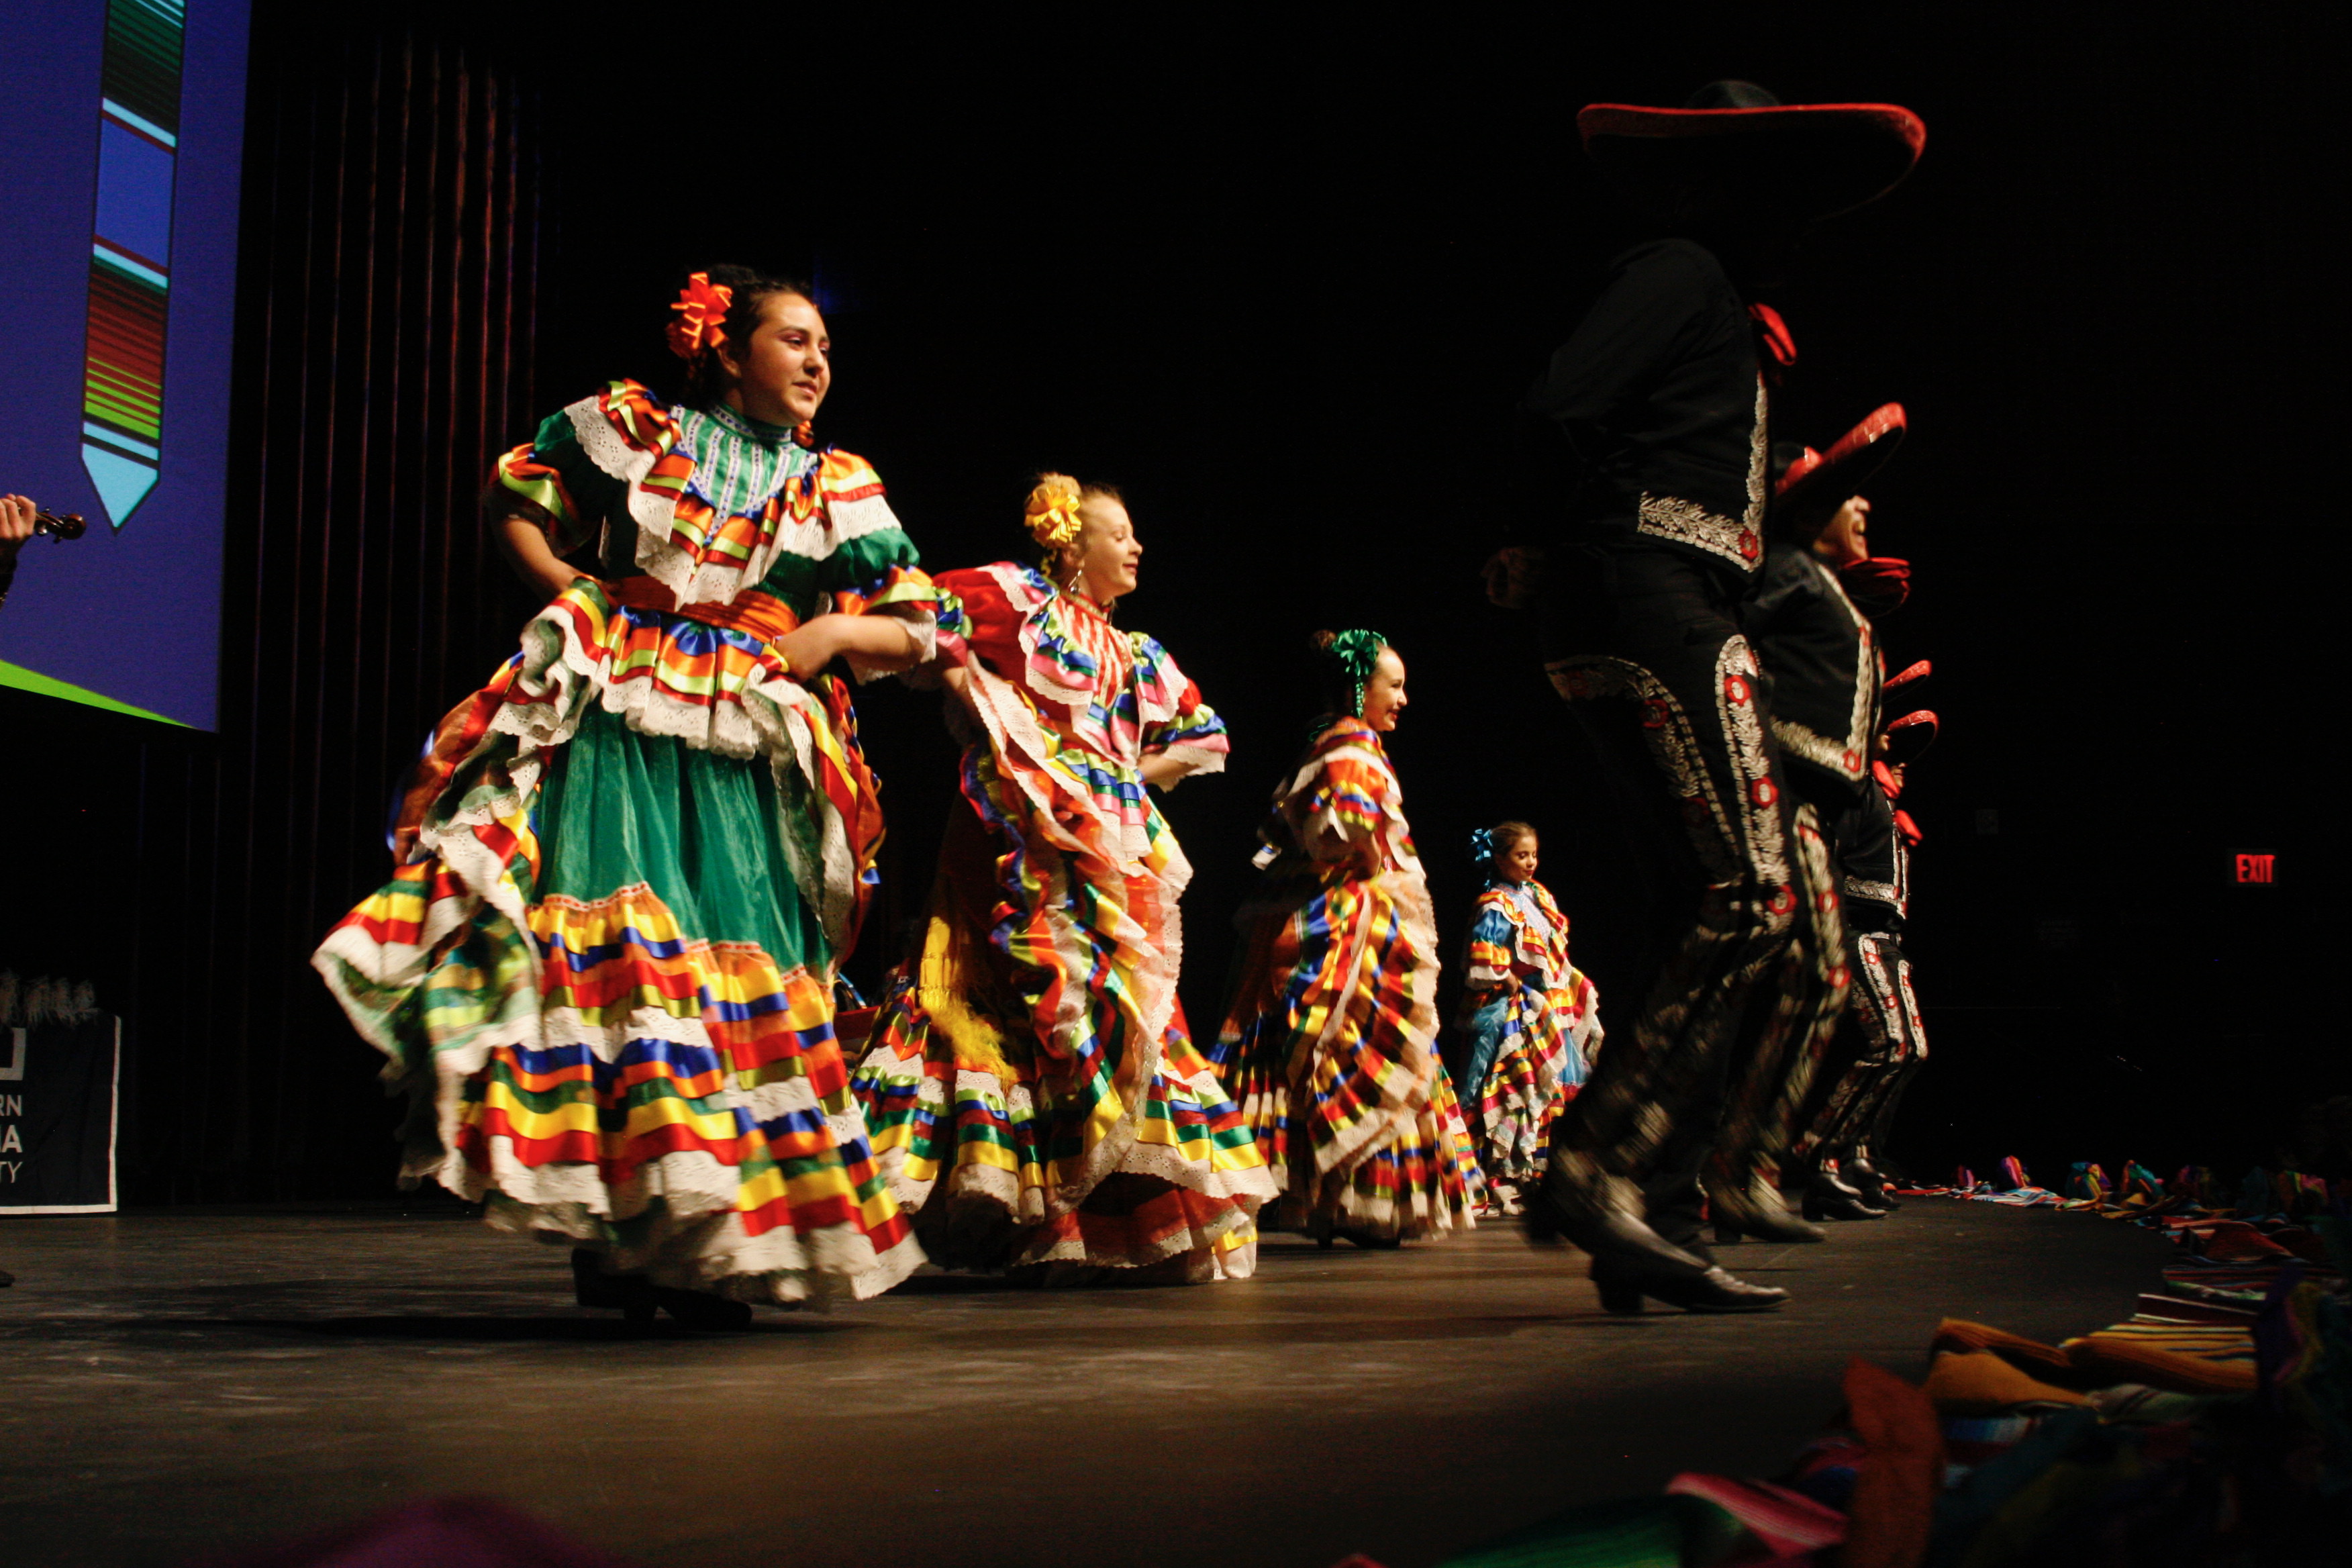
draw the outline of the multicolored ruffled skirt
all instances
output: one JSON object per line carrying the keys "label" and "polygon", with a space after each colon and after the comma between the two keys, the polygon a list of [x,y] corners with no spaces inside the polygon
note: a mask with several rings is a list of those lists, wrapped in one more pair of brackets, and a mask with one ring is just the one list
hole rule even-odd
{"label": "multicolored ruffled skirt", "polygon": [[654,1282],[769,1303],[878,1293],[919,1265],[921,1253],[874,1163],[834,1029],[833,964],[853,931],[880,825],[845,693],[837,681],[793,682],[761,634],[624,604],[583,579],[533,618],[516,659],[446,721],[435,752],[446,777],[421,823],[422,853],[333,929],[313,960],[357,1029],[388,1056],[387,1081],[410,1096],[403,1172],[487,1204],[493,1225],[602,1251],[609,1269],[646,1272]]}
{"label": "multicolored ruffled skirt", "polygon": [[1242,943],[1234,999],[1213,1053],[1214,1065],[1234,1096],[1282,1194],[1274,1224],[1281,1228],[1379,1242],[1408,1240],[1471,1226],[1483,1182],[1449,1076],[1433,1048],[1427,1019],[1435,970],[1386,881],[1294,869],[1238,917]]}
{"label": "multicolored ruffled skirt", "polygon": [[1464,1087],[1478,1107],[1477,1155],[1488,1182],[1525,1184],[1539,1178],[1546,1163],[1553,1123],[1588,1076],[1577,1026],[1589,1010],[1583,999],[1591,985],[1581,974],[1572,972],[1570,985],[1549,988],[1526,984],[1514,992],[1474,992],[1465,997],[1461,1017],[1467,1046]]}
{"label": "multicolored ruffled skirt", "polygon": [[1043,1283],[1186,1283],[1247,1275],[1255,1269],[1256,1210],[1274,1192],[1247,1127],[1192,1040],[1175,994],[1173,839],[1159,838],[1146,858],[1122,865],[1106,817],[1083,803],[1084,773],[1075,768],[1007,769],[982,742],[967,751],[962,778],[967,805],[950,819],[919,955],[905,965],[882,1005],[853,1087],[873,1135],[877,1162],[931,1258],[944,1267],[1024,1271]]}

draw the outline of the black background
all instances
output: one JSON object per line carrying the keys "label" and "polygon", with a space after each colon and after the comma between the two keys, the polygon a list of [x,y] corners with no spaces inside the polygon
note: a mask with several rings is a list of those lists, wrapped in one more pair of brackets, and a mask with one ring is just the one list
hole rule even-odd
{"label": "black background", "polygon": [[[622,374],[674,386],[659,329],[684,270],[731,260],[814,276],[836,346],[822,437],[871,458],[932,568],[1013,556],[1028,476],[1051,467],[1124,487],[1147,549],[1140,589],[1118,613],[1165,642],[1234,730],[1231,771],[1174,791],[1165,807],[1194,863],[1184,995],[1198,1034],[1213,1033],[1256,820],[1312,707],[1297,648],[1316,626],[1376,626],[1409,661],[1412,704],[1392,745],[1452,952],[1474,884],[1461,847],[1473,825],[1520,816],[1544,833],[1544,877],[1574,918],[1579,961],[1612,986],[1612,910],[1635,896],[1599,788],[1514,616],[1485,605],[1475,568],[1507,530],[1493,471],[1510,405],[1567,329],[1621,226],[1574,142],[1573,112],[1587,100],[1675,103],[1706,79],[1744,77],[1791,101],[1894,100],[1926,119],[1926,158],[1893,197],[1819,231],[1779,305],[1801,349],[1776,430],[1820,445],[1882,400],[1908,406],[1912,438],[1874,490],[1874,542],[1915,563],[1913,604],[1882,626],[1894,663],[1930,657],[1942,735],[1904,801],[1922,825],[1912,946],[1934,1054],[1895,1145],[1915,1167],[2020,1154],[2053,1184],[2065,1159],[2326,1163],[2296,1109],[2347,1088],[2336,931],[2320,895],[2343,871],[2335,692],[2343,463],[2340,29],[2318,7],[1558,7],[1538,23],[1464,7],[1270,20],[1265,10],[824,16],[740,8],[606,23],[592,13],[406,14],[489,40],[540,97],[550,179],[532,361],[545,409]],[[887,787],[889,894],[852,972],[870,980],[929,878],[952,756],[931,700],[886,683],[860,695],[863,733]],[[381,1180],[376,1108],[342,1088],[326,1108],[361,1154],[316,1167],[314,1186]],[[292,73],[303,30],[262,8],[256,81]],[[2231,855],[2275,851],[2276,887],[2233,888]],[[353,856],[344,908],[381,869]],[[250,960],[295,973],[295,948]],[[416,697],[436,713],[463,688]]]}

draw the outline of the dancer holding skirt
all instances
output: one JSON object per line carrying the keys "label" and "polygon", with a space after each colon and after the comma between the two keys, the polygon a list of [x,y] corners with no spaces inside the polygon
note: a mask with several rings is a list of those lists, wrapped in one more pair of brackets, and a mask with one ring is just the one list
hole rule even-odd
{"label": "dancer holding skirt", "polygon": [[1461,1097],[1474,1108],[1477,1152],[1495,1211],[1518,1214],[1521,1193],[1542,1177],[1553,1122],[1584,1081],[1602,1037],[1596,986],[1569,961],[1570,921],[1535,874],[1540,858],[1538,835],[1525,822],[1508,821],[1473,833],[1473,858],[1488,880],[1476,900],[1465,953],[1464,991],[1456,1020],[1462,1041]]}
{"label": "dancer holding skirt", "polygon": [[1182,949],[1178,901],[1192,869],[1149,794],[1192,773],[1221,771],[1229,748],[1223,724],[1158,642],[1112,624],[1115,602],[1134,590],[1142,546],[1117,491],[1047,474],[1032,492],[1025,517],[1046,571],[1011,562],[942,574],[939,664],[962,752],[960,803],[951,813],[920,946],[884,1001],[855,1083],[884,1170],[933,1259],[944,1266],[1014,1271],[1035,1284],[1186,1283],[1247,1275],[1255,1264],[1255,1210],[1275,1191],[1245,1125],[1192,1039],[1176,992]]}
{"label": "dancer holding skirt", "polygon": [[499,465],[488,505],[509,558],[551,601],[525,628],[520,653],[444,721],[408,793],[394,879],[337,925],[313,960],[357,1028],[387,1056],[386,1079],[410,1098],[404,1172],[486,1204],[491,1224],[572,1245],[579,1300],[719,1328],[749,1321],[749,1304],[873,1295],[922,1261],[908,1227],[872,1163],[833,1026],[835,970],[856,927],[881,822],[837,658],[870,675],[929,655],[936,595],[866,463],[814,442],[809,424],[831,383],[825,323],[805,289],[738,268],[696,275],[676,307],[670,344],[688,363],[688,398],[673,406],[625,381],[561,410]]}
{"label": "dancer holding skirt", "polygon": [[1239,982],[1216,1048],[1217,1066],[1244,1110],[1282,1194],[1277,1224],[1316,1236],[1381,1247],[1470,1226],[1480,1181],[1454,1092],[1436,1049],[1435,994],[1440,962],[1429,891],[1402,808],[1402,791],[1382,743],[1407,703],[1403,662],[1376,632],[1353,630],[1316,637],[1328,704],[1305,754],[1277,791],[1256,862],[1265,875],[1260,895],[1240,912]]}

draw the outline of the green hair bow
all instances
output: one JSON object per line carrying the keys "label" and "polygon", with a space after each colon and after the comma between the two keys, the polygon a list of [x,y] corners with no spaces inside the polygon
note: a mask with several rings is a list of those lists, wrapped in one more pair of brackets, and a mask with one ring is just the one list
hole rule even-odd
{"label": "green hair bow", "polygon": [[1378,632],[1367,629],[1350,629],[1336,634],[1328,652],[1353,685],[1353,698],[1349,712],[1352,717],[1361,718],[1365,688],[1377,665],[1378,656],[1388,641]]}

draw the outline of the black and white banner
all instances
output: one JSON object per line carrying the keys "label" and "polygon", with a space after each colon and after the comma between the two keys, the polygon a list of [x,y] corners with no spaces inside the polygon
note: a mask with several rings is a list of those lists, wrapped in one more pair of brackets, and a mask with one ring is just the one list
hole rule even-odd
{"label": "black and white banner", "polygon": [[0,1027],[0,1215],[111,1213],[117,1209],[116,1161],[121,1045],[120,1020],[101,1014],[77,1021]]}

